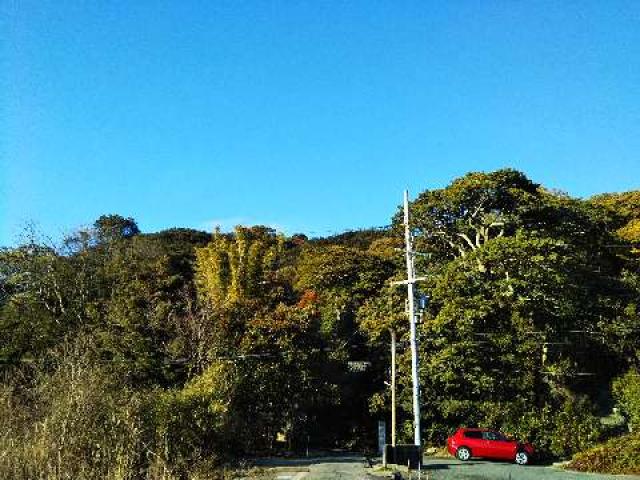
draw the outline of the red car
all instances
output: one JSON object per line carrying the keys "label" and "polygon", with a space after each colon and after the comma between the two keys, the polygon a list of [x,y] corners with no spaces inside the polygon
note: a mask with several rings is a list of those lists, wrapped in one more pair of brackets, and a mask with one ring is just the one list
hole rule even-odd
{"label": "red car", "polygon": [[501,433],[493,430],[474,428],[459,428],[455,434],[447,439],[447,448],[450,454],[462,461],[466,461],[473,457],[479,457],[512,461],[520,465],[524,465],[528,464],[534,453],[534,449],[532,445],[528,443],[521,443],[508,437]]}

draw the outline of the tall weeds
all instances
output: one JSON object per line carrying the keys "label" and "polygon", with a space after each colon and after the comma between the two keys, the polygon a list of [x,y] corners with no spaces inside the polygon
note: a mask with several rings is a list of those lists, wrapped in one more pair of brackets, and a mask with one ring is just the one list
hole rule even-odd
{"label": "tall weeds", "polygon": [[[0,381],[0,480],[186,480],[229,479],[240,475],[256,476],[255,472],[247,472],[245,468],[222,468],[219,458],[202,449],[192,449],[187,430],[179,429],[160,415],[162,401],[175,396],[159,390],[134,389],[123,385],[109,362],[101,361],[93,352],[91,339],[81,337],[51,353],[46,362],[6,375],[10,380]],[[185,451],[178,459],[166,452]],[[168,449],[167,442],[173,443]]]}
{"label": "tall weeds", "polygon": [[143,422],[144,402],[140,395],[121,387],[105,366],[96,361],[79,341],[73,345],[66,345],[54,354],[50,366],[40,365],[35,374],[35,385],[31,388],[15,384],[3,384],[0,397],[0,477],[10,479],[80,480],[100,478],[118,480],[139,478],[138,474],[147,462],[145,448],[151,437]]}

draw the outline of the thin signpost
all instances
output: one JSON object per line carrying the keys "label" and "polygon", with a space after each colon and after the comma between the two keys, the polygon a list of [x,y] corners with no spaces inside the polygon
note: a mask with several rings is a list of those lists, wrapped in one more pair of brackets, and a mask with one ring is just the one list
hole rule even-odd
{"label": "thin signpost", "polygon": [[391,416],[391,438],[392,446],[395,447],[396,445],[396,333],[394,329],[391,329],[391,401],[392,405]]}

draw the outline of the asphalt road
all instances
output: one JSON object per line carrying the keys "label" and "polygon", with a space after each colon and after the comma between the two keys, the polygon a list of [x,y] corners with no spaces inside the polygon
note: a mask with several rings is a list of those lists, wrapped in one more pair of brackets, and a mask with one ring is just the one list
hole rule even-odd
{"label": "asphalt road", "polygon": [[[553,467],[536,465],[520,466],[509,463],[472,460],[464,463],[453,458],[449,459],[427,459],[420,480],[581,480],[612,480],[631,479],[640,480],[640,476],[618,476],[580,473],[567,471]],[[376,472],[369,468],[364,457],[357,455],[343,455],[322,457],[294,459],[264,459],[257,464],[274,469],[275,480],[371,480],[389,478],[381,472]],[[410,480],[418,480],[417,472],[414,472]],[[406,469],[402,474],[404,479],[408,479]]]}
{"label": "asphalt road", "polygon": [[[554,467],[537,465],[517,466],[519,465],[503,462],[493,462],[473,459],[466,462],[461,462],[455,459],[429,459],[425,462],[424,471],[427,475],[421,475],[422,480],[446,480],[450,479],[465,480],[584,480],[640,479],[640,476],[619,476],[582,473],[567,471]],[[412,477],[417,480],[417,474]]]}
{"label": "asphalt road", "polygon": [[365,469],[370,465],[362,455],[337,455],[294,459],[274,458],[256,460],[257,465],[273,469],[275,480],[371,480]]}

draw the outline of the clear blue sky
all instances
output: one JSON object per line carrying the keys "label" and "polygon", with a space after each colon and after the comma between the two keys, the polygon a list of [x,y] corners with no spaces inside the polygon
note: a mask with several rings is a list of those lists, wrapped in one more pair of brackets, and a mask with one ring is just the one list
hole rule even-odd
{"label": "clear blue sky", "polygon": [[0,245],[10,245],[22,225],[30,219],[55,238],[108,212],[134,217],[144,232],[178,226],[209,228],[214,224],[261,223],[317,235],[344,229],[387,224],[406,186],[413,193],[442,186],[467,171],[512,167],[523,170],[534,180],[577,196],[640,188],[640,2],[592,1],[334,1],[96,1],[2,0],[0,10]]}

